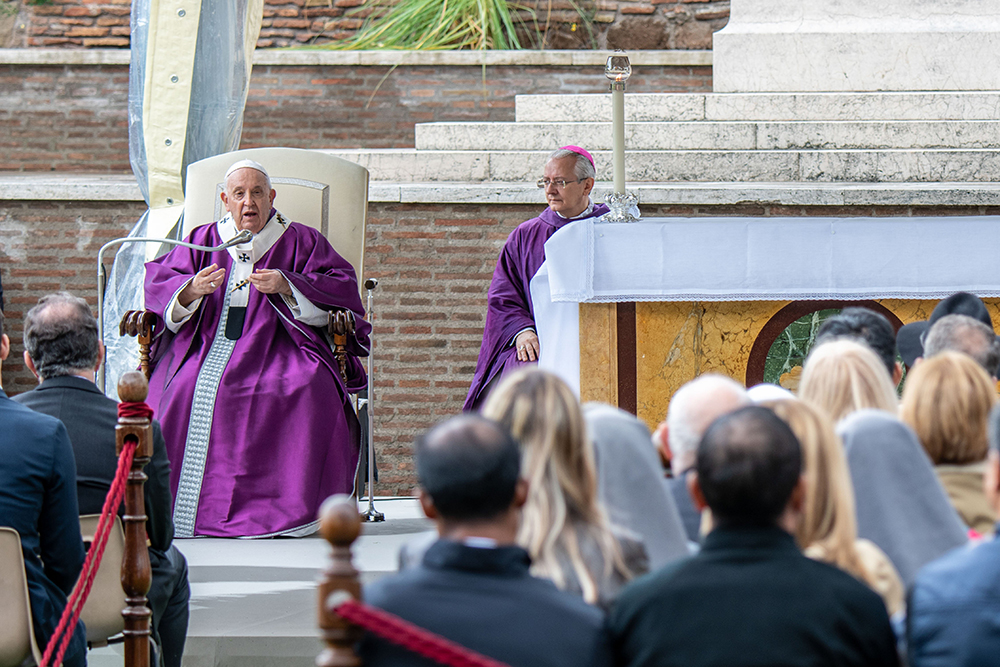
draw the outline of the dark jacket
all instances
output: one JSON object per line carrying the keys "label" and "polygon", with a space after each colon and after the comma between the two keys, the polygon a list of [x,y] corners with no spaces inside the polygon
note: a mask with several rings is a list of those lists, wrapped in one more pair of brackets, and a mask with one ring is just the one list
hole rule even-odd
{"label": "dark jacket", "polygon": [[[580,667],[610,665],[611,660],[602,613],[573,595],[559,591],[552,583],[529,575],[530,557],[521,547],[477,548],[446,540],[438,540],[428,549],[420,566],[380,580],[365,588],[365,601],[473,650],[516,667]],[[433,665],[433,663],[369,635],[361,643],[361,654],[366,667]]]}
{"label": "dark jacket", "polygon": [[1000,561],[1000,540],[995,538],[974,546],[960,547],[920,569],[910,593],[907,621],[909,663],[911,667],[925,667],[940,666],[955,667],[996,664],[1000,655]]}
{"label": "dark jacket", "polygon": [[802,555],[790,534],[776,527],[764,528],[718,528],[706,537],[700,554],[634,581],[624,590],[609,619],[618,664],[632,667],[658,665],[738,667],[744,665],[765,666],[882,666],[898,664],[895,641],[885,607],[879,596],[848,574]]}
{"label": "dark jacket", "polygon": [[[80,514],[100,514],[117,467],[115,440],[115,427],[117,423],[117,403],[101,392],[93,382],[76,376],[62,376],[45,380],[33,390],[16,396],[13,400],[38,412],[55,417],[65,424],[75,454],[78,501]],[[153,421],[153,457],[144,469],[148,479],[144,486],[145,509],[147,516],[147,533],[152,547],[165,552],[170,546],[173,537],[172,508],[173,503],[170,488],[170,467],[159,422]]]}
{"label": "dark jacket", "polygon": [[[65,428],[60,421],[34,412],[13,402],[0,389],[0,525],[16,529],[20,535],[36,637],[42,649],[54,631],[83,564],[84,552],[80,529],[74,481],[75,471],[74,458]],[[73,635],[65,664],[78,664],[86,657],[85,632],[81,625]]]}

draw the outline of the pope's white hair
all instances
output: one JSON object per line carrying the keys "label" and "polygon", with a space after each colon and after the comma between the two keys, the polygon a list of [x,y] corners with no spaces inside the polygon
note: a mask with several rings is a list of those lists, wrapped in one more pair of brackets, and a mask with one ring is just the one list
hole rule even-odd
{"label": "pope's white hair", "polygon": [[264,166],[257,162],[249,159],[245,159],[236,162],[229,167],[225,175],[224,181],[227,183],[230,176],[239,169],[248,168],[256,170],[264,175],[267,183],[267,188],[270,192],[271,186],[271,180],[267,171]]}

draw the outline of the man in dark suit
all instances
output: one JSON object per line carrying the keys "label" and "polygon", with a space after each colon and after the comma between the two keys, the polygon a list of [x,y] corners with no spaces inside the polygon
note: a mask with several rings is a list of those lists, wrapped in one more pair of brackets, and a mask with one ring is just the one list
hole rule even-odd
{"label": "man in dark suit", "polygon": [[[365,587],[365,601],[477,652],[517,667],[580,667],[610,665],[611,659],[601,611],[584,603],[579,597],[557,590],[552,583],[529,575],[530,559],[526,551],[515,544],[521,508],[527,496],[527,483],[519,479],[520,456],[517,444],[497,423],[472,414],[456,417],[432,429],[416,443],[416,464],[421,487],[420,500],[424,511],[436,524],[441,538],[429,548],[419,566]],[[368,634],[360,645],[364,665],[371,667],[431,665],[435,664]]]}
{"label": "man in dark suit", "polygon": [[[97,323],[85,301],[64,292],[43,297],[25,316],[25,363],[42,383],[33,390],[17,396],[14,400],[34,410],[57,418],[66,425],[76,461],[76,484],[80,513],[99,515],[116,472],[115,427],[117,423],[117,404],[101,392],[93,382],[104,352],[97,338]],[[172,501],[169,484],[170,467],[159,422],[153,421],[153,456],[145,471],[148,477],[144,493],[152,577],[148,599],[153,615],[153,631],[163,652],[165,667],[179,667],[187,630],[190,592],[185,558],[173,545]]]}
{"label": "man in dark suit", "polygon": [[633,667],[652,665],[727,665],[776,665],[885,666],[898,664],[894,635],[881,597],[850,575],[836,568],[806,557],[798,550],[792,535],[800,515],[805,492],[800,445],[789,428],[768,409],[751,405],[719,418],[710,426],[698,447],[695,472],[689,474],[689,486],[696,508],[711,508],[716,527],[706,538],[699,554],[636,580],[624,590],[609,619],[618,664]]}
{"label": "man in dark suit", "polygon": [[[0,388],[0,525],[17,530],[21,540],[35,635],[42,651],[55,631],[70,593],[81,571],[84,557],[75,489],[75,464],[70,442],[65,428],[59,420],[36,413],[15,403]],[[80,667],[86,664],[86,630],[81,622],[72,635],[63,663],[67,667]],[[9,354],[9,338],[3,331],[3,313],[0,311],[0,366]]]}

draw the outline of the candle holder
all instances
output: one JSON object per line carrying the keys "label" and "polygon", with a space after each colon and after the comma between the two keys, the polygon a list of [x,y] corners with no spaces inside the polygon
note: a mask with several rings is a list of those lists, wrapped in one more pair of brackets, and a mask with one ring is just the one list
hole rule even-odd
{"label": "candle holder", "polygon": [[614,54],[608,57],[605,69],[605,75],[610,81],[610,88],[612,95],[613,172],[614,192],[604,200],[611,210],[601,218],[606,222],[625,223],[637,221],[640,215],[638,207],[638,198],[635,194],[626,192],[625,183],[624,145],[625,141],[624,122],[624,97],[625,85],[632,72],[630,61],[624,51],[616,50]]}
{"label": "candle holder", "polygon": [[599,219],[603,222],[614,223],[630,223],[637,222],[640,216],[640,212],[638,206],[638,197],[634,192],[626,192],[622,193],[611,193],[606,197],[605,204],[611,209]]}

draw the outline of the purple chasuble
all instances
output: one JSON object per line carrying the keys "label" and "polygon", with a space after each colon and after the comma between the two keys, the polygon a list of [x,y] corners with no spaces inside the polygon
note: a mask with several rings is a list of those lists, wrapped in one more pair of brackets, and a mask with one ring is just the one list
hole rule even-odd
{"label": "purple chasuble", "polygon": [[[336,358],[318,330],[296,320],[280,294],[264,294],[249,285],[243,333],[231,341],[220,329],[220,320],[237,309],[227,309],[232,291],[233,258],[227,251],[207,253],[180,247],[146,265],[145,306],[160,318],[152,355],[154,366],[147,402],[155,409],[168,447],[178,536],[258,536],[309,531],[322,501],[331,494],[352,492],[359,455],[359,426],[347,393],[365,388],[366,378],[362,364],[353,356],[348,361],[348,388],[340,378]],[[357,334],[348,344],[352,355],[367,356],[371,326],[366,321],[353,267],[339,255],[318,231],[297,223],[288,224],[284,232],[252,267],[278,269],[295,288],[319,309],[346,308],[355,314]],[[226,284],[204,298],[194,314],[173,333],[166,329],[164,314],[173,297],[196,272],[214,263],[226,270]],[[216,246],[223,242],[215,223],[197,227],[186,240],[197,245]],[[282,224],[277,214],[266,225]],[[244,253],[238,261],[252,261]]]}
{"label": "purple chasuble", "polygon": [[[520,362],[513,346],[513,338],[524,329],[535,327],[533,306],[530,294],[530,282],[545,260],[544,244],[557,230],[571,222],[548,208],[541,215],[518,225],[505,242],[498,259],[488,293],[488,305],[482,343],[473,380],[463,408],[467,411],[477,410],[485,399],[484,390],[497,373],[503,375],[533,362]],[[608,206],[596,203],[591,214],[577,219],[598,217],[609,211]]]}

